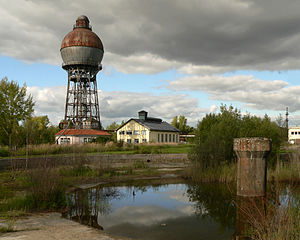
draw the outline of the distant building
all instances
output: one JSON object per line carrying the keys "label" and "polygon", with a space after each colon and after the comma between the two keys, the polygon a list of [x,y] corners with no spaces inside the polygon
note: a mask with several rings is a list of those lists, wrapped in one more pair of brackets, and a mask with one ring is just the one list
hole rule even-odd
{"label": "distant building", "polygon": [[122,141],[128,143],[133,143],[137,144],[142,143],[149,143],[149,142],[165,144],[173,144],[179,142],[179,130],[161,119],[158,118],[148,117],[148,113],[145,111],[138,112],[139,117],[138,119],[132,118],[130,119],[116,130],[117,132],[117,140]]}
{"label": "distant building", "polygon": [[57,144],[76,144],[87,143],[100,136],[104,136],[108,137],[112,135],[106,132],[106,131],[91,129],[65,129],[67,130],[62,130],[57,133],[55,139]]}
{"label": "distant building", "polygon": [[179,138],[181,143],[185,143],[194,141],[195,137],[195,134],[180,134],[180,137]]}
{"label": "distant building", "polygon": [[294,127],[289,127],[288,134],[288,139],[291,144],[300,144],[300,127],[298,126]]}

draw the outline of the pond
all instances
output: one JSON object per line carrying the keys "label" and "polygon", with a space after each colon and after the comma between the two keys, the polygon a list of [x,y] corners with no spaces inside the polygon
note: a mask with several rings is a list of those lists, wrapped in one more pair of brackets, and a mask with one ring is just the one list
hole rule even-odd
{"label": "pond", "polygon": [[[147,184],[142,185],[106,186],[96,187],[84,190],[76,191],[69,196],[69,203],[70,207],[66,217],[103,230],[114,235],[126,237],[133,239],[154,240],[170,239],[175,240],[187,239],[191,240],[196,239],[212,239],[216,240],[221,239],[232,239],[235,233],[236,219],[236,210],[234,196],[235,191],[234,187],[220,184],[203,184],[197,185],[185,183],[178,183],[174,184],[153,185]],[[283,188],[278,200],[283,201],[289,191]]]}

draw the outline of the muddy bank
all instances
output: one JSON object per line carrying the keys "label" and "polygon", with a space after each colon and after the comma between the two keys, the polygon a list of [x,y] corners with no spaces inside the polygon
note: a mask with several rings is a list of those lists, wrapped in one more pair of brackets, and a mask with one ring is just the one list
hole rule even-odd
{"label": "muddy bank", "polygon": [[[124,240],[128,239],[117,236],[112,236],[99,229],[80,224],[80,223],[63,218],[61,213],[55,212],[50,213],[34,213],[24,217],[20,217],[13,221],[5,219],[0,219],[0,227],[6,227],[12,224],[14,232],[0,234],[0,239],[7,240],[19,239],[22,240],[57,240],[79,240],[87,239],[91,240],[95,239],[102,240]],[[176,171],[168,169],[164,169],[159,175],[153,176],[123,176],[122,178],[108,179],[98,182],[79,184],[68,190],[71,191],[78,189],[84,189],[101,185],[114,184],[125,184],[132,182],[138,184],[144,181],[154,183],[152,184],[175,183],[182,182],[183,180],[180,175],[180,171]]]}
{"label": "muddy bank", "polygon": [[[21,218],[17,220],[14,225],[14,230],[17,232],[6,233],[0,236],[2,240],[42,240],[81,240],[85,239],[94,240],[123,240],[127,239],[113,236],[110,236],[104,232],[84,225],[79,224],[79,223],[62,218],[60,213],[43,213],[39,214],[34,214],[25,218]],[[6,224],[4,220],[0,220],[0,226],[5,226]]]}

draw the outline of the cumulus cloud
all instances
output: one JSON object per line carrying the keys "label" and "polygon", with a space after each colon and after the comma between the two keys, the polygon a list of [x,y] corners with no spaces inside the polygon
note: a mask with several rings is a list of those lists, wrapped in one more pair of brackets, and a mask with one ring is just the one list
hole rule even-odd
{"label": "cumulus cloud", "polygon": [[175,80],[176,81],[169,81],[167,87],[173,90],[180,91],[186,90],[193,91],[202,91],[209,94],[210,99],[214,100],[236,102],[240,102],[244,104],[244,107],[260,110],[266,110],[284,111],[287,105],[291,112],[295,112],[299,109],[300,99],[299,94],[300,86],[289,86],[287,82],[280,80],[269,81],[265,80],[257,79],[250,75],[239,75],[227,77],[214,75],[209,76],[190,76]]}
{"label": "cumulus cloud", "polygon": [[288,85],[288,83],[284,81],[279,80],[269,81],[264,80],[256,79],[251,75],[239,75],[228,77],[221,76],[217,75],[208,75],[204,76],[188,76],[175,81],[170,81],[167,87],[173,90],[182,90],[201,91],[212,92],[210,93],[219,92],[233,92],[242,89],[249,91],[253,91],[257,90],[266,92],[279,90]]}
{"label": "cumulus cloud", "polygon": [[268,70],[299,69],[300,63],[300,24],[299,5],[297,1],[289,0],[285,1],[275,0],[271,4],[267,1],[216,0],[212,2],[204,0],[191,0],[187,1],[174,0],[158,1],[160,0],[147,1],[133,0],[129,2],[122,0],[111,1],[105,0],[100,2],[89,0],[83,2],[78,0],[28,1],[19,0],[11,1],[0,0],[0,4],[6,7],[0,8],[0,14],[5,21],[0,21],[0,53],[30,62],[43,62],[60,65],[61,61],[59,54],[60,44],[65,34],[72,30],[72,26],[76,18],[82,14],[88,15],[94,30],[103,41],[105,48],[104,64],[113,66],[118,70],[126,72],[137,72],[152,73],[166,70],[172,67],[186,73],[203,74],[217,73],[239,69]]}
{"label": "cumulus cloud", "polygon": [[[109,124],[114,121],[120,122],[123,120],[127,120],[133,117],[137,117],[137,113],[142,109],[148,111],[150,116],[159,117],[166,121],[170,122],[175,115],[182,115],[186,116],[188,120],[188,124],[195,125],[199,119],[200,119],[210,110],[208,109],[199,107],[197,99],[189,97],[183,94],[158,95],[154,95],[150,93],[144,93],[113,91],[111,92],[99,91],[100,110],[101,120],[104,126]],[[33,98],[36,103],[35,108],[35,115],[48,115],[53,124],[57,124],[64,117],[66,86],[57,86],[55,87],[48,87],[44,88],[36,87],[28,87],[28,93],[32,94]]]}

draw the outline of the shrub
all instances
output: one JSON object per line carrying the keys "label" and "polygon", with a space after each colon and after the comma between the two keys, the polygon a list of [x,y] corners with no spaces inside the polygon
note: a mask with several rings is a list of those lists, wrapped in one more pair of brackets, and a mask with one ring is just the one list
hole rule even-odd
{"label": "shrub", "polygon": [[10,153],[8,147],[0,147],[0,157],[6,157],[10,156]]}

